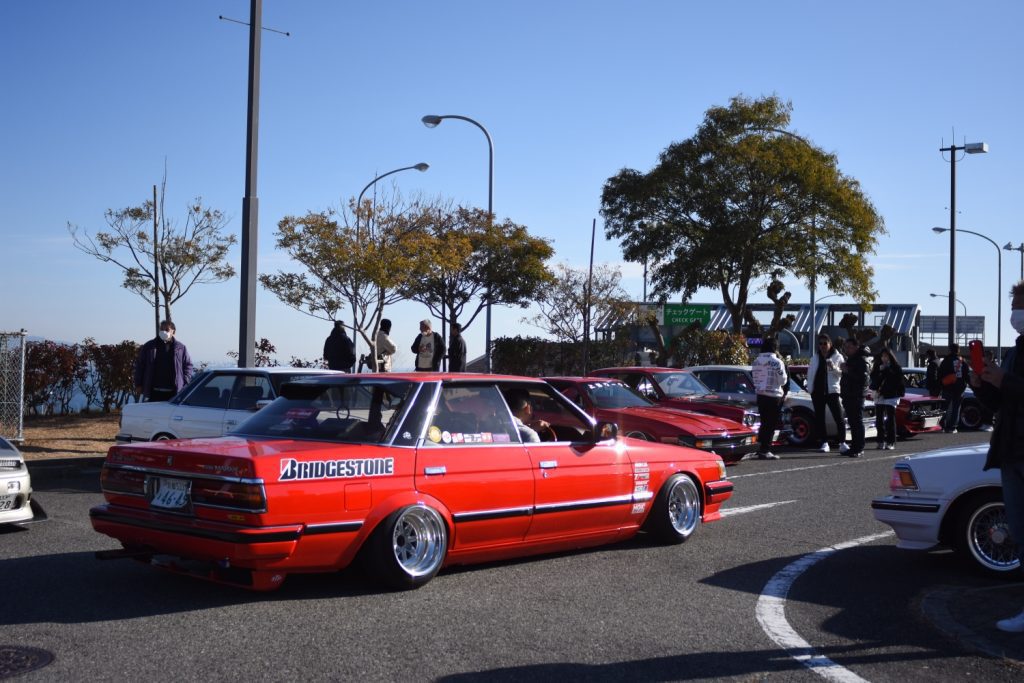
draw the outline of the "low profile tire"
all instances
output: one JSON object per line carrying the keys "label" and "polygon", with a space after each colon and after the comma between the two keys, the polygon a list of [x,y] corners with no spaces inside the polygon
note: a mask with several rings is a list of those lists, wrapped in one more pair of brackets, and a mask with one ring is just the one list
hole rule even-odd
{"label": "low profile tire", "polygon": [[447,553],[448,536],[446,522],[436,510],[422,505],[416,505],[399,509],[387,517],[374,532],[368,548],[367,564],[372,576],[387,587],[400,590],[414,589],[426,584],[436,575],[443,563]]}
{"label": "low profile tire", "polygon": [[965,402],[961,405],[960,420],[959,428],[970,430],[977,430],[983,425],[983,413],[980,405],[976,402]]}
{"label": "low profile tire", "polygon": [[813,416],[805,410],[797,410],[792,413],[790,420],[791,433],[789,437],[789,443],[794,446],[801,447],[806,447],[810,445],[810,441],[814,430],[813,421]]}
{"label": "low profile tire", "polygon": [[669,478],[662,487],[656,499],[644,529],[659,542],[665,544],[677,544],[685,542],[695,531],[701,520],[701,501],[699,492],[693,480],[682,474],[676,474]]}
{"label": "low profile tire", "polygon": [[986,574],[1008,578],[1015,576],[1020,563],[1015,554],[1015,545],[1009,530],[1001,495],[993,491],[987,491],[971,498],[958,509],[954,529],[954,546],[961,560]]}

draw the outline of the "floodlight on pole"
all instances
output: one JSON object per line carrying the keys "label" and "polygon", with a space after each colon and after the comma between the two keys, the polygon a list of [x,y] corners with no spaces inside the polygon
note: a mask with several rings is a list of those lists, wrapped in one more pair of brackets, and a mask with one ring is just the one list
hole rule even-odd
{"label": "floodlight on pole", "polygon": [[1024,280],[1024,241],[1019,246],[1015,247],[1012,244],[1012,242],[1008,242],[1007,244],[1003,246],[1003,249],[1009,251],[1019,251],[1021,255],[1020,278],[1022,280]]}
{"label": "floodlight on pole", "polygon": [[969,154],[988,153],[988,143],[980,142],[966,143],[959,147],[954,144],[940,148],[940,152],[950,152],[951,179],[950,188],[950,260],[949,309],[948,343],[951,347],[956,341],[955,287],[956,227],[956,171],[957,152],[963,152]]}

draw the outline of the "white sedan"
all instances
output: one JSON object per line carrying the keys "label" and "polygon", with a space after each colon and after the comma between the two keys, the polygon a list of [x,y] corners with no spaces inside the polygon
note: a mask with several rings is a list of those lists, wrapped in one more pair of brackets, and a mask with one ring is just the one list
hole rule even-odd
{"label": "white sedan", "polygon": [[197,374],[180,392],[168,401],[127,404],[122,408],[119,431],[115,438],[119,442],[146,441],[219,436],[231,431],[260,408],[277,398],[282,384],[303,377],[326,374],[336,374],[336,371],[307,368],[277,367],[223,368],[209,369]]}
{"label": "white sedan", "polygon": [[891,495],[873,500],[871,505],[876,519],[891,526],[898,537],[897,547],[914,550],[927,550],[941,546],[952,547],[964,562],[989,574],[1010,577],[1019,566],[1005,516],[999,469],[982,471],[989,445],[980,444],[936,450],[908,457],[896,462],[891,473],[890,487]]}
{"label": "white sedan", "polygon": [[[756,396],[750,365],[705,365],[686,368],[722,398],[756,404]],[[813,433],[814,415],[813,401],[810,394],[802,389],[791,377],[789,383],[789,390],[784,401],[784,406],[790,410],[783,418],[788,422],[787,439],[791,445],[801,447],[810,446]],[[878,436],[875,424],[875,404],[870,401],[865,401],[863,416],[866,440]],[[830,438],[835,440],[838,436],[838,428],[830,410],[825,410],[826,429]],[[847,430],[847,440],[851,436]]]}
{"label": "white sedan", "polygon": [[24,522],[32,519],[34,515],[31,505],[32,488],[29,473],[23,456],[18,449],[5,438],[0,437],[0,524]]}

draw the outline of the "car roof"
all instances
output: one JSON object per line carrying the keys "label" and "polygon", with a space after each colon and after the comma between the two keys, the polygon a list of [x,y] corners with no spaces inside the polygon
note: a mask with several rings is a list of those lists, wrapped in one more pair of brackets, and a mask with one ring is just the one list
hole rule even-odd
{"label": "car roof", "polygon": [[257,373],[264,373],[273,375],[280,374],[307,374],[312,375],[345,374],[340,371],[318,368],[306,368],[287,366],[260,366],[258,367],[208,367],[203,370],[210,372],[216,372],[224,374]]}
{"label": "car roof", "polygon": [[737,370],[750,371],[753,366],[747,365],[714,364],[704,365],[692,366],[686,369],[692,370]]}
{"label": "car roof", "polygon": [[657,366],[623,366],[621,367],[616,367],[602,368],[593,372],[639,372],[662,373],[667,373],[671,372],[676,373],[680,372],[685,373],[690,372],[691,368],[676,368]]}
{"label": "car roof", "polygon": [[540,378],[545,381],[555,381],[577,383],[623,383],[616,378],[588,376],[553,376]]}
{"label": "car roof", "polygon": [[[362,379],[381,379],[411,381],[421,383],[452,380],[472,382],[511,382],[542,383],[542,379],[520,376],[477,373],[425,372],[381,373],[355,373],[331,372],[330,374],[324,373],[304,379],[304,381],[315,381],[319,383],[328,383],[341,379],[347,380]],[[595,378],[606,380],[608,378]]]}

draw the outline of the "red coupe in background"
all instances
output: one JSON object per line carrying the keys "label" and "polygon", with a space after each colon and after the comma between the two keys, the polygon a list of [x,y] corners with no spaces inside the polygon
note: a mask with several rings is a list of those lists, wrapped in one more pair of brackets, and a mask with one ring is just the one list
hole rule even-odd
{"label": "red coupe in background", "polygon": [[646,398],[658,404],[714,415],[738,422],[756,431],[760,423],[759,414],[748,403],[725,398],[716,394],[694,374],[685,369],[660,367],[633,366],[606,368],[593,371],[590,375],[618,379],[637,391]]}
{"label": "red coupe in background", "polygon": [[[416,588],[430,581],[442,567],[581,548],[620,541],[643,531],[659,543],[682,543],[704,522],[716,520],[732,489],[721,457],[701,450],[618,438],[614,424],[596,422],[549,385],[537,380],[493,375],[398,373],[320,376],[282,385],[281,395],[227,436],[113,446],[100,474],[104,503],[89,511],[94,529],[117,540],[123,548],[98,552],[102,558],[132,558],[176,572],[257,590],[276,589],[289,573],[337,571],[359,560],[373,578],[394,589]],[[509,406],[524,403],[546,407],[558,429],[543,431],[549,442],[527,443]]]}
{"label": "red coupe in background", "polygon": [[[729,464],[737,462],[757,448],[757,436],[754,430],[740,423],[728,419],[653,403],[622,382],[607,377],[558,377],[544,379],[596,420],[616,424],[621,434],[640,439],[697,448],[718,454]],[[538,416],[547,419],[546,414],[539,411]]]}

